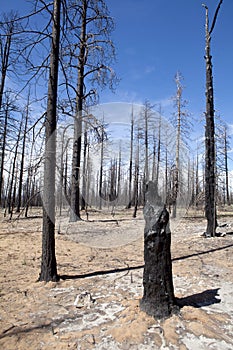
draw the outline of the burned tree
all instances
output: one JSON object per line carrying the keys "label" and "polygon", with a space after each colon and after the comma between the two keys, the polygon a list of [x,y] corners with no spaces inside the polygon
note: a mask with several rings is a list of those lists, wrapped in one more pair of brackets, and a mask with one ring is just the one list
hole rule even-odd
{"label": "burned tree", "polygon": [[50,71],[48,87],[48,91],[47,112],[45,120],[46,143],[45,146],[44,175],[43,213],[42,253],[40,281],[57,281],[58,279],[55,250],[55,180],[56,158],[56,124],[57,120],[56,113],[58,77],[59,46],[60,30],[60,12],[61,0],[54,0],[53,9],[53,26],[50,59]]}
{"label": "burned tree", "polygon": [[205,115],[206,119],[205,134],[205,214],[207,221],[207,227],[205,235],[208,236],[214,237],[216,232],[217,223],[216,200],[216,165],[215,142],[214,98],[213,87],[212,64],[212,57],[210,53],[210,47],[211,35],[213,31],[216,21],[219,10],[223,0],[220,1],[216,10],[212,24],[209,30],[209,24],[208,7],[204,5],[206,12],[205,35],[205,44],[206,78],[206,110]]}
{"label": "burned tree", "polygon": [[175,149],[175,156],[174,165],[172,166],[171,173],[170,193],[168,193],[170,198],[170,204],[172,204],[172,217],[176,218],[177,214],[177,210],[178,202],[180,198],[182,190],[181,191],[182,175],[182,150],[184,146],[187,142],[189,138],[190,131],[192,130],[192,124],[189,112],[185,109],[187,102],[183,97],[183,93],[184,87],[182,83],[183,79],[184,79],[181,73],[178,71],[175,76],[176,90],[176,94],[174,98],[174,104],[176,111],[172,119],[172,123],[174,126],[176,132]]}
{"label": "burned tree", "polygon": [[[74,222],[81,219],[80,208],[81,198],[80,194],[81,154],[83,126],[83,122],[87,116],[86,110],[90,102],[93,103],[98,99],[98,89],[108,86],[112,89],[116,81],[116,77],[111,65],[115,59],[115,49],[111,38],[111,34],[114,28],[114,24],[104,0],[82,0],[75,3],[71,2],[67,11],[68,19],[67,35],[64,36],[63,51],[63,71],[65,74],[65,82],[68,96],[75,94],[73,101],[74,130],[71,185],[70,212],[70,221]],[[71,76],[77,76],[77,81],[76,86],[72,84]]]}
{"label": "burned tree", "polygon": [[156,183],[150,181],[147,186],[146,199],[144,210],[145,225],[144,236],[144,260],[145,262],[143,278],[144,293],[140,305],[141,309],[148,314],[157,318],[166,318],[178,309],[175,301],[172,274],[172,266],[170,249],[171,241],[171,234],[169,226],[169,213],[163,203],[157,191]]}
{"label": "burned tree", "polygon": [[10,54],[11,50],[12,40],[14,25],[15,16],[12,12],[9,19],[6,15],[3,15],[3,21],[5,22],[4,24],[0,23],[0,50],[1,54],[0,65],[0,109],[1,111],[2,105],[3,96],[7,75],[7,70],[9,69],[10,63]]}

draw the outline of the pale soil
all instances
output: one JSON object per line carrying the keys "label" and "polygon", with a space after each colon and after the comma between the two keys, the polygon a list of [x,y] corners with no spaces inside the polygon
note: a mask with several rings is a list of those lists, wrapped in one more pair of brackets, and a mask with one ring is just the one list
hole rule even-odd
{"label": "pale soil", "polygon": [[[126,349],[191,349],[200,350],[204,349],[229,350],[233,348],[233,257],[233,216],[220,217],[219,222],[229,224],[219,230],[229,233],[224,237],[206,239],[200,236],[205,231],[206,221],[199,217],[179,220],[171,223],[172,236],[173,277],[176,296],[183,305],[179,313],[164,321],[155,320],[139,310],[139,301],[142,295],[143,236],[144,222],[141,212],[138,218],[133,220],[128,211],[117,212],[113,218],[110,213],[90,213],[89,220],[71,224],[64,218],[57,221],[56,246],[56,253],[59,273],[63,279],[56,283],[46,283],[37,282],[40,270],[41,244],[41,217],[15,220],[10,222],[1,217],[0,240],[0,350],[21,350],[54,349],[58,350],[75,349]],[[81,292],[89,292],[90,303],[80,308],[74,306],[75,299]]]}

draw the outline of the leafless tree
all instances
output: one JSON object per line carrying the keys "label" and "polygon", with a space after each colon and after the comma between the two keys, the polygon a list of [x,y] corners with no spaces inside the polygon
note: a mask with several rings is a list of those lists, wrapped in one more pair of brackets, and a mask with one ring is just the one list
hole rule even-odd
{"label": "leafless tree", "polygon": [[134,116],[133,107],[132,105],[131,119],[130,138],[130,150],[129,169],[129,178],[128,183],[129,181],[128,190],[128,200],[127,209],[130,209],[132,205],[132,187],[133,169],[133,155],[134,137]]}
{"label": "leafless tree", "polygon": [[[69,35],[66,36],[63,45],[63,70],[66,76],[66,85],[68,96],[75,94],[75,100],[73,108],[74,114],[74,131],[73,150],[72,169],[71,192],[71,200],[70,221],[75,221],[80,219],[80,173],[82,137],[82,124],[85,117],[84,111],[89,101],[95,99],[98,95],[97,88],[108,86],[112,89],[115,78],[115,74],[111,66],[115,56],[115,50],[110,36],[114,27],[112,18],[110,16],[105,1],[101,0],[96,1],[92,0],[82,0],[78,3],[68,2],[68,6],[67,10],[68,16],[67,28]],[[74,77],[77,71],[77,82],[76,86],[70,83],[69,76]]]}
{"label": "leafless tree", "polygon": [[24,129],[22,137],[23,140],[22,143],[21,155],[20,166],[19,182],[18,189],[18,199],[17,208],[16,212],[20,213],[21,201],[22,192],[23,182],[23,175],[24,171],[25,155],[26,143],[27,131],[29,116],[29,102],[30,94],[28,94],[27,104],[26,106],[25,115],[24,117],[24,112],[22,116],[24,124]]}
{"label": "leafless tree", "polygon": [[175,218],[177,214],[177,199],[180,193],[180,189],[181,181],[180,176],[181,164],[181,154],[182,142],[184,143],[191,128],[191,122],[188,118],[190,114],[184,109],[187,103],[183,98],[183,93],[184,87],[182,83],[183,78],[180,72],[177,72],[175,76],[176,90],[176,95],[174,99],[175,103],[176,111],[174,115],[173,123],[176,131],[175,160],[172,171],[172,180],[171,193],[170,197],[172,198],[172,217]]}
{"label": "leafless tree", "polygon": [[0,75],[1,73],[0,82],[0,111],[2,107],[3,96],[5,85],[6,80],[7,76],[7,72],[12,62],[11,55],[12,40],[15,22],[14,24],[14,21],[17,15],[12,12],[8,15],[3,13],[2,20],[1,22],[0,20],[0,52],[1,56],[0,65]]}
{"label": "leafless tree", "polygon": [[46,135],[45,146],[44,173],[43,212],[43,222],[42,245],[41,271],[39,277],[40,281],[57,281],[58,279],[57,267],[55,251],[55,182],[56,160],[56,138],[57,108],[56,110],[57,102],[58,76],[59,60],[60,27],[60,16],[61,0],[54,0],[53,5],[52,26],[53,24],[50,58],[50,71],[48,84],[48,88],[47,111],[45,121],[45,131]]}
{"label": "leafless tree", "polygon": [[208,7],[204,4],[206,17],[205,20],[205,51],[206,73],[206,110],[205,115],[206,119],[205,134],[205,214],[207,221],[207,226],[205,235],[208,236],[214,237],[216,233],[217,222],[216,199],[216,153],[215,134],[214,101],[213,76],[212,75],[212,58],[210,50],[211,35],[215,26],[220,7],[223,1],[224,0],[220,0],[217,7],[213,20],[211,27],[209,27],[209,18]]}

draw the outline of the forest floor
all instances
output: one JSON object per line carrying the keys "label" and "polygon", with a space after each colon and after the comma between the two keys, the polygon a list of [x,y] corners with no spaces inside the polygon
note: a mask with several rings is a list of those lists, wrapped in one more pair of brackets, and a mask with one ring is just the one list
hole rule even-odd
{"label": "forest floor", "polygon": [[[41,229],[42,219],[39,212],[32,211],[29,218],[22,218],[9,221],[1,216],[0,225],[0,350],[48,350],[85,349],[128,350],[160,349],[201,350],[209,349],[218,350],[229,350],[233,348],[233,213],[227,212],[219,214],[219,232],[227,234],[217,238],[204,238],[200,235],[205,231],[206,221],[198,213],[171,221],[172,239],[173,279],[175,294],[182,307],[179,313],[165,320],[156,320],[139,310],[139,302],[143,292],[142,284],[143,264],[143,238],[144,222],[142,212],[134,220],[130,211],[116,211],[114,216],[109,212],[90,212],[88,220],[71,223],[64,217],[57,220],[56,235],[56,251],[58,270],[61,280],[56,283],[37,282],[40,270],[41,254]],[[74,304],[78,295],[80,299]]]}

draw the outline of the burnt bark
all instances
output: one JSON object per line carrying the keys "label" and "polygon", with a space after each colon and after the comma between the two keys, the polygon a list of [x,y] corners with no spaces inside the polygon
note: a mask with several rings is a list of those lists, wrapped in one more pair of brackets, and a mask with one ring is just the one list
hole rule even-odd
{"label": "burnt bark", "polygon": [[28,94],[28,98],[26,110],[25,121],[23,137],[22,151],[21,158],[20,173],[19,180],[18,197],[18,201],[17,208],[16,212],[19,213],[20,211],[21,206],[22,198],[23,178],[25,156],[26,140],[27,127],[29,115],[29,96]]}
{"label": "burnt bark", "polygon": [[205,115],[206,119],[205,136],[205,214],[207,221],[207,226],[205,235],[208,236],[214,237],[216,233],[217,222],[216,201],[216,163],[215,140],[214,99],[213,79],[212,72],[212,57],[210,53],[211,34],[214,28],[219,10],[223,0],[221,0],[218,5],[210,31],[209,26],[208,7],[204,5],[206,12],[205,36],[205,40],[206,48],[205,46],[206,76],[206,110]]}
{"label": "burnt bark", "polygon": [[2,204],[6,201],[4,200],[3,199],[3,188],[4,180],[3,176],[4,170],[5,152],[6,148],[7,130],[8,126],[9,110],[9,108],[8,104],[7,104],[5,112],[3,133],[2,134],[2,139],[0,143],[1,147],[1,157],[0,176],[0,204],[4,205]]}
{"label": "burnt bark", "polygon": [[130,147],[130,158],[129,171],[129,175],[128,200],[127,209],[130,209],[132,205],[132,187],[133,169],[133,150],[134,132],[134,119],[133,112],[133,108],[132,106],[131,124],[131,130]]}
{"label": "burnt bark", "polygon": [[85,60],[86,52],[86,41],[87,19],[87,2],[83,0],[82,9],[82,19],[80,41],[80,48],[78,62],[78,77],[76,97],[76,115],[74,121],[74,139],[73,148],[72,171],[71,198],[70,222],[75,222],[81,220],[80,211],[80,165],[81,161],[82,131],[82,124],[83,104],[85,99],[84,84],[84,74],[86,59]]}
{"label": "burnt bark", "polygon": [[57,121],[56,114],[57,90],[58,84],[58,73],[59,51],[60,25],[60,10],[61,0],[54,0],[53,17],[53,28],[51,49],[50,58],[50,70],[48,90],[47,113],[45,123],[46,140],[45,149],[44,174],[43,212],[43,221],[42,244],[41,272],[39,278],[40,281],[57,281],[59,278],[57,272],[57,266],[55,252],[55,181],[56,159],[56,125]]}
{"label": "burnt bark", "polygon": [[156,318],[162,319],[170,316],[174,312],[178,310],[175,299],[172,276],[172,265],[170,248],[171,244],[171,232],[169,226],[169,213],[163,204],[159,195],[158,194],[156,184],[153,182],[149,182],[147,186],[146,199],[144,210],[145,225],[144,236],[144,259],[145,263],[144,267],[143,280],[144,293],[140,303],[141,310]]}
{"label": "burnt bark", "polygon": [[227,131],[225,126],[224,131],[224,154],[225,172],[225,177],[226,195],[227,205],[228,205],[232,204],[230,203],[229,186],[229,179],[228,162],[228,150],[227,135]]}
{"label": "burnt bark", "polygon": [[9,62],[10,54],[12,39],[13,31],[14,27],[14,23],[13,19],[8,22],[8,29],[6,35],[5,43],[4,44],[2,40],[0,40],[0,47],[2,55],[1,60],[1,70],[0,75],[1,73],[0,90],[0,111],[2,107],[3,92],[4,92],[5,83],[7,74],[7,70],[9,67]]}

